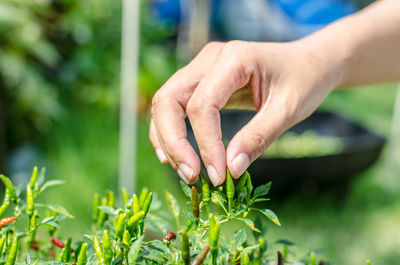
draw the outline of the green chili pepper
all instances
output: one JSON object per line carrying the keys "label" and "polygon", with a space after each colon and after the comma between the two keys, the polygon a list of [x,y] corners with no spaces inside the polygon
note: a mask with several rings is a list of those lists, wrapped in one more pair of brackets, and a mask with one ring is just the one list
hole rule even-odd
{"label": "green chili pepper", "polygon": [[140,207],[144,208],[143,207],[144,203],[147,197],[148,197],[149,191],[147,188],[148,187],[143,187],[140,194],[139,199],[139,203]]}
{"label": "green chili pepper", "polygon": [[2,255],[3,251],[6,241],[7,237],[6,236],[2,236],[0,240],[0,256]]}
{"label": "green chili pepper", "polygon": [[65,262],[66,263],[70,261],[71,257],[71,248],[72,238],[68,238],[65,244],[65,247],[63,249],[62,262]]}
{"label": "green chili pepper", "polygon": [[112,259],[113,257],[113,253],[112,246],[110,238],[108,231],[109,230],[104,230],[103,233],[103,240],[104,254],[105,260],[107,264],[111,264]]}
{"label": "green chili pepper", "polygon": [[242,265],[249,265],[250,263],[249,255],[246,253],[244,253],[242,257],[241,264]]}
{"label": "green chili pepper", "polygon": [[30,179],[29,186],[30,186],[32,190],[34,190],[36,186],[37,177],[38,173],[38,170],[36,166],[33,169],[33,171]]}
{"label": "green chili pepper", "polygon": [[29,238],[29,242],[33,242],[35,238],[36,234],[36,230],[37,220],[37,213],[35,210],[32,216],[29,221],[29,233],[30,231]]}
{"label": "green chili pepper", "polygon": [[246,184],[247,200],[248,202],[250,199],[253,188],[250,175],[246,170],[244,174],[247,175]]}
{"label": "green chili pepper", "polygon": [[14,265],[17,257],[19,245],[19,241],[18,237],[15,236],[12,242],[11,248],[10,248],[7,259],[5,264],[8,265]]}
{"label": "green chili pepper", "polygon": [[283,260],[284,258],[286,260],[287,259],[288,251],[288,247],[285,245],[284,244],[282,251]]}
{"label": "green chili pepper", "polygon": [[217,264],[218,247],[218,243],[220,228],[220,223],[217,223],[215,218],[214,215],[210,215],[209,220],[209,244],[211,252],[213,263],[212,262],[213,265]]}
{"label": "green chili pepper", "polygon": [[107,206],[111,207],[115,207],[115,196],[113,191],[107,190],[106,193],[107,202]]}
{"label": "green chili pepper", "polygon": [[100,203],[100,198],[98,193],[95,193],[93,197],[93,211],[92,215],[93,221],[97,221],[99,213],[99,211],[98,207]]}
{"label": "green chili pepper", "polygon": [[199,265],[203,264],[204,261],[208,253],[210,248],[208,247],[210,246],[205,246],[207,247],[203,248],[201,252],[200,251],[192,261],[190,265]]}
{"label": "green chili pepper", "polygon": [[128,221],[126,226],[127,230],[131,232],[132,235],[134,229],[138,223],[138,222],[142,220],[144,216],[145,215],[143,211],[141,211],[139,212],[134,214]]}
{"label": "green chili pepper", "polygon": [[77,265],[86,265],[87,261],[88,261],[87,257],[87,253],[88,245],[87,243],[83,243],[79,252],[78,258],[77,261]]}
{"label": "green chili pepper", "polygon": [[229,211],[228,212],[230,213],[232,209],[234,195],[235,193],[235,188],[232,177],[229,170],[227,168],[226,173],[226,193],[228,201],[228,207]]}
{"label": "green chili pepper", "polygon": [[10,193],[8,189],[6,189],[5,194],[2,205],[0,207],[0,218],[2,217],[9,207],[10,203]]}
{"label": "green chili pepper", "polygon": [[96,255],[98,259],[99,265],[106,265],[104,255],[103,249],[99,239],[96,236],[94,239],[94,247]]}
{"label": "green chili pepper", "polygon": [[142,208],[141,208],[145,215],[146,216],[150,208],[151,202],[152,202],[153,194],[151,191],[150,193],[148,193],[146,198],[144,202],[143,203]]}
{"label": "green chili pepper", "polygon": [[211,196],[210,194],[210,190],[209,186],[207,182],[204,178],[204,177],[201,172],[200,175],[200,179],[202,191],[202,201],[205,207],[206,207],[207,214],[208,216],[210,212],[209,209],[209,204]]}
{"label": "green chili pepper", "polygon": [[198,220],[200,213],[199,204],[198,193],[196,188],[194,187],[196,186],[192,186],[191,190],[192,208],[192,212],[195,219]]}
{"label": "green chili pepper", "polygon": [[123,234],[123,236],[122,243],[126,245],[128,247],[130,246],[131,242],[131,238],[130,234],[128,230],[125,230]]}
{"label": "green chili pepper", "polygon": [[366,265],[371,265],[371,261],[369,260],[367,260],[366,263]]}
{"label": "green chili pepper", "polygon": [[312,251],[310,254],[310,265],[317,265],[316,257],[315,252]]}
{"label": "green chili pepper", "polygon": [[17,198],[16,192],[14,187],[10,179],[5,176],[1,174],[0,173],[0,178],[4,184],[6,188],[7,189],[9,190],[9,194],[10,198],[11,201],[15,201]]}
{"label": "green chili pepper", "polygon": [[119,216],[118,219],[115,231],[115,236],[118,238],[122,239],[123,232],[125,228],[125,224],[127,217],[128,216],[124,213]]}
{"label": "green chili pepper", "polygon": [[136,194],[133,194],[132,201],[132,209],[134,214],[140,212],[141,210],[140,203],[139,205],[139,200]]}
{"label": "green chili pepper", "polygon": [[27,188],[27,203],[26,212],[30,220],[34,212],[35,207],[34,202],[34,198],[32,189],[28,183]]}
{"label": "green chili pepper", "polygon": [[190,261],[190,252],[189,237],[187,231],[183,230],[182,230],[179,232],[181,236],[181,255],[185,265],[189,265]]}
{"label": "green chili pepper", "polygon": [[[99,226],[102,226],[107,218],[107,214],[105,212],[100,210],[98,214],[98,219],[97,219]],[[107,206],[107,198],[104,197],[101,202],[101,206]]]}
{"label": "green chili pepper", "polygon": [[240,202],[243,202],[247,197],[246,198],[247,191],[246,186],[248,175],[249,174],[243,174],[240,178],[240,179],[237,185],[236,184],[236,189],[237,197]]}
{"label": "green chili pepper", "polygon": [[126,189],[124,188],[121,189],[121,194],[124,206],[129,200],[129,196]]}

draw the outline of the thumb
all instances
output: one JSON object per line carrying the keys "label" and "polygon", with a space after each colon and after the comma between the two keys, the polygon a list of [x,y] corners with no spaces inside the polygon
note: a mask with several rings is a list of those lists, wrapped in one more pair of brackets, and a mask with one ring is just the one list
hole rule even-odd
{"label": "thumb", "polygon": [[274,140],[283,132],[291,126],[290,117],[283,109],[285,107],[271,109],[267,109],[265,105],[264,108],[259,112],[233,137],[228,146],[226,152],[227,166],[231,172],[234,178],[239,178],[254,160],[259,157]]}

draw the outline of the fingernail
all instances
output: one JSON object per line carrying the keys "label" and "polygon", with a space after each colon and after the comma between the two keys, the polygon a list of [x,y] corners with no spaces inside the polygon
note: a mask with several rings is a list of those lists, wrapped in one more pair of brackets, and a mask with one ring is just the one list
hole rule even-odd
{"label": "fingernail", "polygon": [[211,165],[210,164],[207,168],[207,172],[210,179],[214,186],[218,186],[220,183],[220,179],[221,179],[214,167]]}
{"label": "fingernail", "polygon": [[165,154],[162,149],[158,148],[154,151],[156,151],[156,154],[161,163],[163,163],[167,162],[167,158]]}
{"label": "fingernail", "polygon": [[232,161],[231,164],[232,162],[233,169],[236,174],[237,177],[239,177],[243,174],[250,164],[250,160],[248,155],[244,153],[241,153],[235,157]]}
{"label": "fingernail", "polygon": [[193,176],[193,172],[194,172],[190,167],[183,163],[182,162],[179,166],[177,170],[178,175],[188,184],[190,184]]}

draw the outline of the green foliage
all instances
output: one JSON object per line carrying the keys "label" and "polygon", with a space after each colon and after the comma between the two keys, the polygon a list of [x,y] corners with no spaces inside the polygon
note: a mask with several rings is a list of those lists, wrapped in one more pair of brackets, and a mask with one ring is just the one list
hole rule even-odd
{"label": "green foliage", "polygon": [[[43,174],[37,181],[37,169],[35,168],[31,178],[27,185],[26,200],[22,196],[24,192],[19,187],[15,188],[7,177],[3,176],[2,179],[8,190],[16,190],[16,197],[11,201],[14,205],[13,218],[4,218],[0,220],[0,260],[10,265],[43,262],[54,264],[55,256],[59,265],[73,263],[82,264],[169,264],[173,265],[228,264],[274,264],[294,263],[295,259],[288,248],[293,245],[290,241],[280,240],[274,244],[283,246],[283,250],[275,257],[275,250],[268,246],[263,238],[265,230],[260,219],[256,219],[256,223],[261,225],[257,227],[248,215],[251,211],[263,213],[258,218],[266,217],[275,223],[280,224],[275,214],[270,209],[261,209],[254,206],[255,200],[268,194],[270,183],[253,190],[250,185],[243,185],[240,181],[235,188],[234,180],[227,182],[226,188],[219,187],[212,190],[211,208],[206,210],[204,195],[198,192],[195,186],[189,187],[184,184],[182,186],[190,200],[192,211],[183,210],[187,219],[185,225],[180,225],[180,216],[181,208],[172,194],[166,192],[169,211],[176,221],[179,239],[173,231],[166,234],[163,241],[149,237],[148,230],[161,231],[170,229],[162,210],[162,206],[145,187],[138,197],[135,193],[121,208],[116,208],[114,194],[109,190],[101,200],[99,196],[94,196],[94,205],[98,208],[93,213],[93,224],[90,232],[76,242],[70,237],[65,241],[53,237],[59,228],[59,222],[73,216],[60,206],[39,204],[35,202],[41,191],[60,182],[45,182]],[[231,235],[222,233],[221,226],[236,220],[242,222],[250,229],[243,228]],[[296,264],[308,265],[329,264],[321,261],[317,264],[317,252],[312,252]],[[246,183],[251,183],[250,176],[246,171],[243,177]],[[43,219],[41,208],[48,208],[52,212],[45,214]],[[242,198],[240,189],[245,189],[247,194]],[[255,234],[252,239],[247,232],[252,230]],[[49,234],[42,233],[45,228]],[[202,187],[206,184],[203,178]],[[153,206],[149,212],[151,201]],[[214,212],[209,214],[209,210]]]}

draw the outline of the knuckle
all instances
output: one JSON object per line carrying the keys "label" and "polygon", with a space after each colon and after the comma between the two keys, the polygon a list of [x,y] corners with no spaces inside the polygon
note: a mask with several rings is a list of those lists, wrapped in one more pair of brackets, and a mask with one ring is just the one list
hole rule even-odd
{"label": "knuckle", "polygon": [[205,51],[212,50],[219,48],[222,44],[221,42],[213,41],[208,43],[203,47],[202,51],[203,50]]}
{"label": "knuckle", "polygon": [[269,143],[265,136],[259,133],[252,133],[250,137],[250,141],[253,145],[253,150],[251,159],[253,160],[254,159],[260,155],[265,151],[269,144]]}
{"label": "knuckle", "polygon": [[192,98],[188,103],[186,109],[186,113],[190,116],[197,116],[202,112],[200,111],[204,108],[204,104],[203,104],[201,99],[195,98],[197,99]]}

